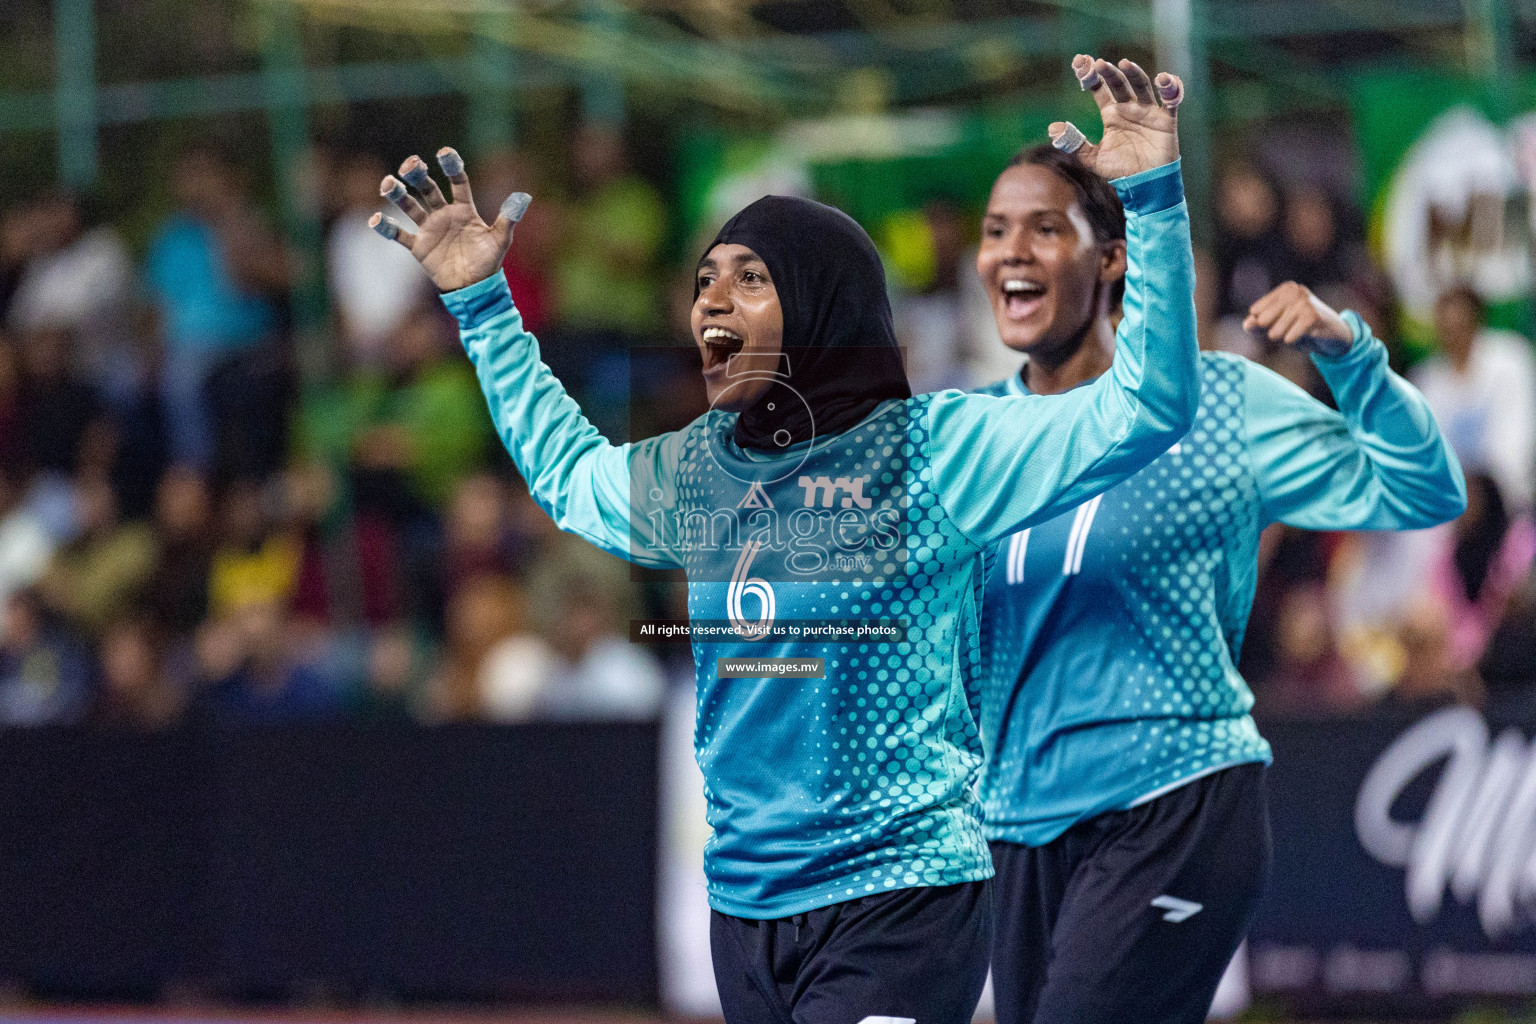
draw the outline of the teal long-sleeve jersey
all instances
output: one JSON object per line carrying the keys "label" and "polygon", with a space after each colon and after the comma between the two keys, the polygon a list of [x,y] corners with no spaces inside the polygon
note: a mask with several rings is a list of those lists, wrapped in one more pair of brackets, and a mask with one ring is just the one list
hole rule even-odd
{"label": "teal long-sleeve jersey", "polygon": [[[1255,699],[1235,666],[1255,591],[1259,534],[1271,521],[1321,530],[1423,529],[1460,515],[1466,503],[1463,475],[1420,393],[1388,368],[1385,348],[1353,312],[1343,314],[1354,335],[1351,350],[1337,358],[1313,357],[1340,408],[1334,412],[1279,375],[1244,358],[1212,352],[1201,355],[1202,398],[1192,431],[1139,473],[1055,520],[1017,532],[995,546],[984,603],[982,724],[988,758],[981,787],[988,839],[1032,845],[1046,844],[1080,821],[1147,800],[1198,777],[1242,762],[1269,762],[1271,753],[1249,714]],[[997,396],[1028,393],[1017,374],[984,390]]]}
{"label": "teal long-sleeve jersey", "polygon": [[[1114,367],[1094,384],[1064,396],[987,396],[953,391],[884,403],[855,428],[772,457],[742,451],[733,440],[734,415],[712,410],[680,431],[617,447],[604,440],[543,364],[500,275],[444,296],[481,383],[498,431],[537,500],[560,527],[634,563],[686,569],[697,683],[696,755],[705,779],[710,836],[704,861],[711,906],[725,914],[760,919],[787,916],[879,891],[985,879],[992,873],[974,788],[980,770],[978,632],[986,554],[1001,536],[1054,517],[1140,469],[1188,430],[1198,399],[1191,244],[1177,163],[1114,182],[1127,212],[1128,284]],[[730,659],[821,659],[821,678],[735,678],[720,669]],[[896,632],[824,634],[816,629],[858,630],[860,622]]]}

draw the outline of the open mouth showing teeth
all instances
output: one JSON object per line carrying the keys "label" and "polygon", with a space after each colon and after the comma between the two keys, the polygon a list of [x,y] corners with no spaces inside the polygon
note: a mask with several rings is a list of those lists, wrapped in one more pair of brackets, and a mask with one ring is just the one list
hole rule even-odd
{"label": "open mouth showing teeth", "polygon": [[742,350],[745,341],[739,335],[723,327],[711,326],[703,331],[702,338],[705,344],[705,357],[706,367],[711,367],[725,363],[731,355]]}
{"label": "open mouth showing teeth", "polygon": [[1002,281],[1001,290],[1007,312],[1012,316],[1021,316],[1026,315],[1035,309],[1046,290],[1044,286],[1030,281],[1015,279]]}

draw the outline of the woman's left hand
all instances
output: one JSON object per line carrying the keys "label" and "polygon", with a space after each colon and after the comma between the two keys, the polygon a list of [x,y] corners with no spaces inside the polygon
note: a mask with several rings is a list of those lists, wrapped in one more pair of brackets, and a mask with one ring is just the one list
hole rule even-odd
{"label": "woman's left hand", "polygon": [[1353,346],[1353,331],[1340,315],[1302,284],[1291,281],[1283,283],[1252,304],[1242,325],[1244,329],[1271,341],[1295,346],[1300,349],[1330,357],[1342,356]]}
{"label": "woman's left hand", "polygon": [[1176,111],[1183,98],[1183,85],[1177,76],[1165,72],[1157,75],[1155,82],[1133,61],[1123,60],[1117,65],[1103,59],[1080,54],[1071,63],[1083,88],[1091,92],[1099,108],[1103,126],[1102,140],[1097,145],[1087,142],[1081,133],[1068,122],[1053,122],[1047,129],[1054,146],[1075,153],[1084,164],[1107,180],[1125,177],[1171,163],[1179,158]]}

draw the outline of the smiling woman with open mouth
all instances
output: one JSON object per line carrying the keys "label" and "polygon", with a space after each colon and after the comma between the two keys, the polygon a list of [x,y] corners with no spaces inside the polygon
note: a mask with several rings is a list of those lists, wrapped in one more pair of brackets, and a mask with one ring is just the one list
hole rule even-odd
{"label": "smiling woman with open mouth", "polygon": [[[1128,296],[1113,368],[1092,385],[1057,396],[910,395],[896,343],[880,260],[866,233],[842,212],[804,199],[766,196],[730,219],[698,264],[692,327],[713,409],[681,431],[618,447],[602,438],[541,361],[498,268],[521,206],[486,224],[475,212],[462,162],[451,149],[438,154],[454,195],[449,203],[415,156],[400,169],[419,199],[392,177],[382,187],[419,226],[411,235],[382,219],[377,226],[413,251],[455,315],[499,431],[535,497],[562,528],[639,564],[687,569],[698,688],[697,746],[713,833],[705,851],[716,978],[730,1024],[849,1024],[860,1020],[958,1024],[969,1021],[987,974],[992,869],[974,788],[982,757],[975,708],[977,628],[986,555],[995,540],[1071,508],[1143,467],[1188,430],[1197,397],[1192,258],[1172,111],[1162,111],[1148,86],[1136,99],[1100,106],[1105,129],[1097,172],[1113,182],[1127,210]],[[745,678],[720,666],[792,658],[797,671]],[[1005,298],[1027,317],[1034,302],[1025,278],[1022,298]]]}

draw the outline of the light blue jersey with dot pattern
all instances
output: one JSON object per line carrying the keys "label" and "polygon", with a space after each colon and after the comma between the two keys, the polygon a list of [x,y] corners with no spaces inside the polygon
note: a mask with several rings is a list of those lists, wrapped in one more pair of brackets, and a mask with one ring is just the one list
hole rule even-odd
{"label": "light blue jersey with dot pattern", "polygon": [[[1234,355],[1208,353],[1201,356],[1202,399],[1192,431],[1140,473],[1055,520],[1014,534],[998,544],[991,555],[983,618],[983,731],[989,756],[981,787],[988,839],[1031,845],[1046,844],[1077,823],[1104,812],[1124,808],[1215,770],[1272,756],[1249,714],[1255,700],[1235,666],[1252,602],[1260,532],[1273,520],[1313,529],[1407,529],[1431,526],[1460,514],[1465,501],[1461,472],[1419,393],[1388,369],[1384,347],[1352,312],[1344,314],[1356,337],[1346,356],[1315,360],[1341,406],[1336,413],[1266,368]],[[1028,393],[1017,375],[984,390],[999,395]]]}
{"label": "light blue jersey with dot pattern", "polygon": [[[694,642],[699,691],[696,742],[713,833],[706,848],[710,901],[723,912],[755,917],[759,908],[814,907],[899,887],[944,885],[990,877],[991,867],[973,791],[982,757],[977,725],[977,628],[986,549],[960,530],[934,492],[925,399],[890,404],[857,427],[812,451],[801,469],[779,480],[778,463],[749,460],[727,439],[735,418],[716,412],[687,432],[680,457],[679,495],[689,511],[736,507],[750,488],[736,478],[763,478],[740,525],[752,559],[732,576],[760,580],[772,588],[776,616],[810,625],[889,621],[905,624],[894,642]],[[689,572],[689,613],[695,623],[726,617],[733,580],[719,578],[718,551],[695,536],[685,538],[683,561]],[[719,678],[718,658],[744,656],[825,658],[824,679],[793,680]],[[799,484],[806,477],[869,481],[860,487],[871,507],[821,508],[823,496]],[[865,545],[855,544],[866,520],[885,530]],[[762,861],[769,850],[792,857],[769,872]],[[782,524],[803,542],[774,543],[773,531]],[[812,531],[808,510],[824,516],[828,531]],[[747,604],[755,620],[761,605]]]}
{"label": "light blue jersey with dot pattern", "polygon": [[[1127,285],[1114,368],[1093,384],[1062,396],[986,396],[952,391],[884,404],[852,430],[770,457],[734,445],[734,415],[712,411],[680,431],[618,447],[602,439],[542,363],[500,275],[444,296],[479,377],[499,432],[535,497],[561,527],[636,563],[687,570],[691,627],[716,631],[693,639],[698,692],[696,754],[704,775],[712,835],[704,855],[709,901],[723,914],[774,919],[893,888],[975,881],[992,875],[975,788],[980,769],[978,636],[986,554],[1001,536],[1055,517],[1140,469],[1188,430],[1198,399],[1191,248],[1177,164],[1113,183],[1127,210]],[[723,659],[822,659],[820,679],[722,677]],[[771,627],[844,625],[895,622],[896,636],[858,639],[753,632]]]}

